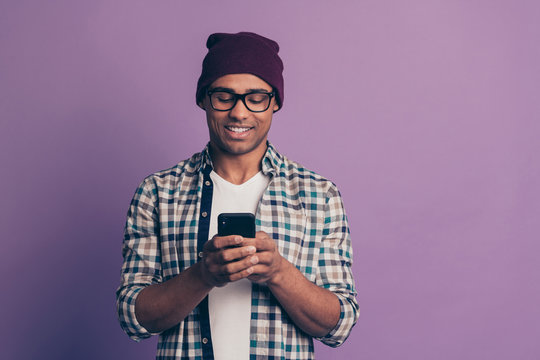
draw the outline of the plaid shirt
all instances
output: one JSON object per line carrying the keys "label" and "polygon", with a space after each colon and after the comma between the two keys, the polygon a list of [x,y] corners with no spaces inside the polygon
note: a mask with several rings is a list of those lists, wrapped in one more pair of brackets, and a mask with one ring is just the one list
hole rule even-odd
{"label": "plaid shirt", "polygon": [[[117,309],[122,329],[135,341],[154,335],[141,326],[135,317],[135,300],[140,291],[147,286],[169,280],[198,261],[198,255],[208,238],[213,185],[209,175],[212,165],[207,146],[205,150],[171,168],[154,174],[146,178],[136,191],[128,212],[123,245],[124,260],[120,286],[117,291]],[[276,241],[280,254],[299,269],[308,280],[334,293],[340,301],[341,313],[338,323],[326,336],[317,339],[330,346],[338,346],[347,338],[358,317],[358,307],[351,269],[352,251],[347,220],[340,195],[334,184],[279,154],[272,145],[268,143],[268,149],[262,160],[262,171],[272,178],[259,203],[256,215],[256,230],[266,232]],[[313,359],[313,340],[294,324],[265,285],[252,284],[250,346],[250,359]],[[207,297],[179,324],[159,334],[157,359],[213,359],[212,345],[208,315]]]}

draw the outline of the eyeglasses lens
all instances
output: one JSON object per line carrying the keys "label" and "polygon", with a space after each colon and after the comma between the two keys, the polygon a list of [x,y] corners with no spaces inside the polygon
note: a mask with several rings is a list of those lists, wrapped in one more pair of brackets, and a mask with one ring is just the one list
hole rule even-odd
{"label": "eyeglasses lens", "polygon": [[231,110],[235,106],[236,102],[236,98],[243,98],[244,105],[251,111],[256,112],[262,112],[267,110],[269,106],[270,100],[270,95],[265,93],[250,93],[243,96],[226,92],[219,91],[211,93],[210,97],[212,104],[213,108],[220,111],[224,111]]}

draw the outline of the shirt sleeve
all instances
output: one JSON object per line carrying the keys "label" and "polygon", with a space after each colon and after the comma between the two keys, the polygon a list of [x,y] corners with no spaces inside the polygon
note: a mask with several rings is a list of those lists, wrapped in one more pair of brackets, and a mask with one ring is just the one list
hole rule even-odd
{"label": "shirt sleeve", "polygon": [[122,254],[124,259],[121,274],[121,283],[116,293],[118,318],[122,328],[130,338],[136,341],[155,335],[147,330],[137,321],[135,314],[135,302],[141,290],[148,286],[162,281],[161,272],[159,237],[159,218],[157,202],[157,188],[154,181],[149,177],[143,181],[136,191],[128,211],[124,234]]}
{"label": "shirt sleeve", "polygon": [[320,250],[318,266],[318,275],[316,281],[318,285],[334,293],[339,299],[341,309],[339,321],[334,328],[325,336],[317,339],[329,346],[336,347],[342,344],[348,337],[359,316],[359,308],[356,298],[356,291],[351,267],[352,263],[352,248],[348,222],[341,197],[336,187],[332,185],[328,192],[325,208],[323,238]]}

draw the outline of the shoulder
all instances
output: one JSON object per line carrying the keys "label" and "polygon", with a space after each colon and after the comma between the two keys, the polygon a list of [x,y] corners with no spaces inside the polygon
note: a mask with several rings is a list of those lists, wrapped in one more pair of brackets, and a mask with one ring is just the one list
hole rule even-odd
{"label": "shoulder", "polygon": [[307,197],[314,196],[319,197],[324,194],[324,197],[330,197],[339,195],[339,192],[335,183],[314,171],[308,169],[298,162],[294,161],[283,155],[281,155],[281,163],[279,169],[279,176],[284,179],[288,186],[286,187],[298,189],[299,193]]}
{"label": "shoulder", "polygon": [[197,176],[202,163],[202,153],[196,153],[188,159],[183,160],[171,167],[153,173],[147,176],[142,182],[140,186],[146,189],[152,189],[153,192],[172,191],[179,188],[182,183],[189,182]]}

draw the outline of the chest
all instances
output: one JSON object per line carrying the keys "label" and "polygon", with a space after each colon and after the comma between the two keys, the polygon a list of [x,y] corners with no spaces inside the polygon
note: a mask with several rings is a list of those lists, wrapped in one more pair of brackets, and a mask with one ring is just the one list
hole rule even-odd
{"label": "chest", "polygon": [[[275,240],[281,255],[294,265],[311,281],[315,280],[320,248],[320,241],[324,226],[324,199],[313,192],[306,194],[306,190],[298,186],[293,186],[280,178],[272,178],[264,190],[256,207],[256,225],[257,231],[264,231]],[[204,192],[211,191],[210,186],[201,179],[189,184],[183,184],[177,192],[164,194],[160,194],[159,216],[160,220],[160,242],[162,270],[162,274],[165,280],[198,262],[197,241],[200,220],[208,216],[215,215],[201,210],[201,201]]]}

